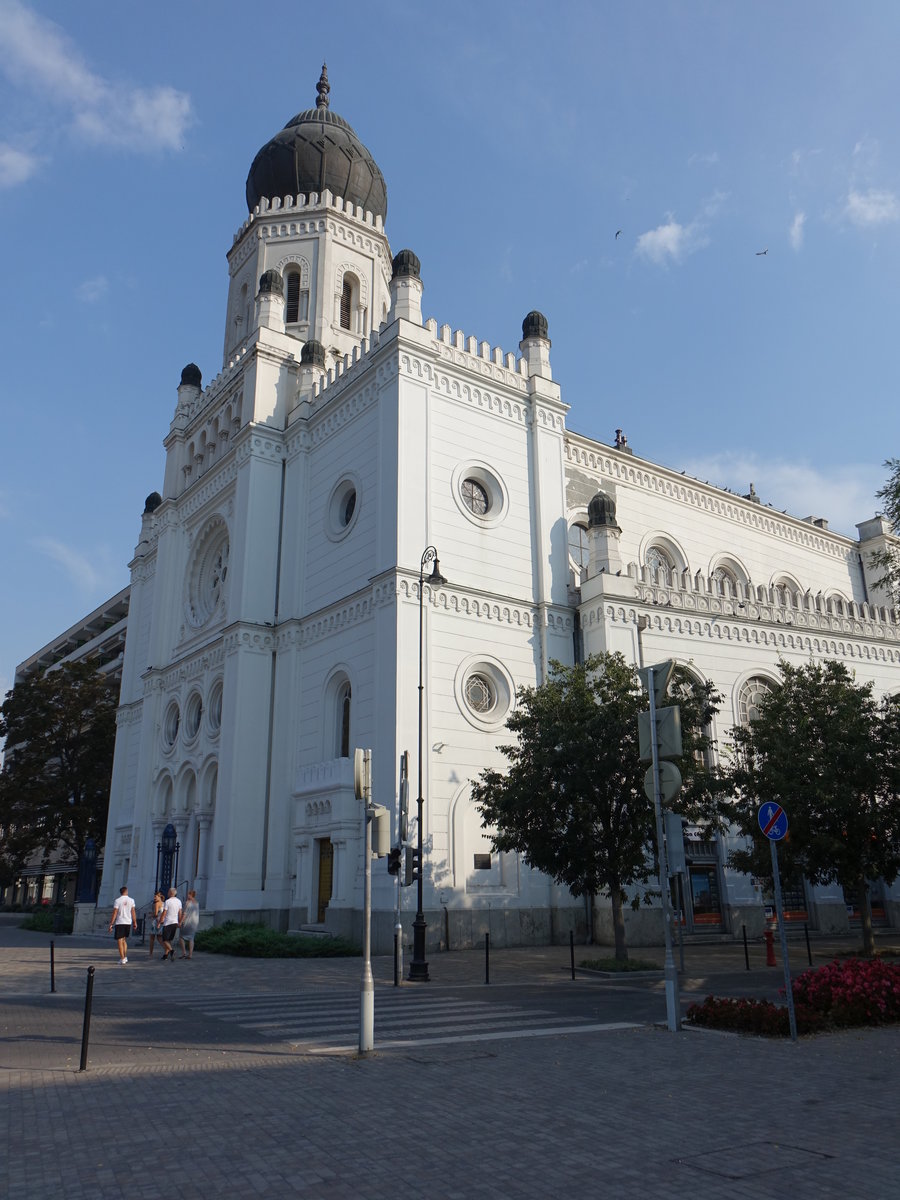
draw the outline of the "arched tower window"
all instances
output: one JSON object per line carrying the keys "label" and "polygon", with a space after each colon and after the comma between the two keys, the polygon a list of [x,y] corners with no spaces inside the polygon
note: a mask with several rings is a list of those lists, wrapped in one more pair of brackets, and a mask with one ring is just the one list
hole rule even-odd
{"label": "arched tower window", "polygon": [[301,288],[301,276],[298,270],[288,270],[285,275],[286,285],[285,324],[293,324],[308,321],[309,295],[308,289]]}
{"label": "arched tower window", "polygon": [[338,693],[338,727],[339,757],[350,758],[350,732],[351,710],[351,686],[349,681],[343,684]]}
{"label": "arched tower window", "polygon": [[674,560],[669,551],[658,544],[653,544],[648,548],[645,558],[646,564],[650,571],[652,583],[668,583],[675,568]]}
{"label": "arched tower window", "polygon": [[347,330],[352,330],[353,284],[349,276],[345,275],[342,286],[340,305],[340,327]]}

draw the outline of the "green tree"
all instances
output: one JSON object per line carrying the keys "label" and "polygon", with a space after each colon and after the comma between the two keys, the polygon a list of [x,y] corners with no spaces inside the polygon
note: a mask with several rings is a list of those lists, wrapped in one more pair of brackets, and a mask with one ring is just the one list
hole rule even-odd
{"label": "green tree", "polygon": [[781,662],[781,683],[760,701],[758,718],[748,727],[734,729],[735,764],[728,778],[736,796],[732,817],[741,832],[753,838],[749,847],[730,854],[731,866],[769,878],[772,873],[770,849],[757,824],[758,806],[770,800],[781,804],[789,817],[789,836],[779,846],[779,872],[787,876],[802,874],[816,884],[839,883],[851,894],[859,895],[866,954],[874,953],[868,881],[880,878],[891,884],[900,870],[900,696],[874,699],[872,684],[857,684],[843,663],[829,660],[797,667]]}
{"label": "green tree", "polygon": [[[571,668],[552,662],[548,681],[539,687],[521,689],[507,727],[518,741],[500,747],[510,763],[505,773],[485,769],[473,786],[473,795],[495,850],[520,852],[526,862],[569,888],[575,896],[608,895],[612,908],[616,958],[627,959],[623,908],[628,887],[646,888],[655,877],[655,825],[653,805],[644,793],[643,780],[648,765],[639,761],[637,716],[647,705],[634,668],[619,654],[604,654]],[[675,807],[694,818],[714,820],[718,802],[714,776],[706,765],[710,744],[708,728],[719,701],[711,685],[698,683],[682,669],[669,687],[680,704],[685,752],[679,765],[685,781],[683,798]]]}
{"label": "green tree", "polygon": [[[875,494],[883,502],[883,514],[891,524],[895,532],[900,536],[900,459],[894,458],[885,461],[884,466],[888,468],[890,473],[884,487]],[[884,572],[876,582],[890,591],[896,603],[900,604],[900,553],[895,547],[888,547],[872,554],[872,562]]]}
{"label": "green tree", "polygon": [[109,681],[88,662],[70,662],[24,679],[8,692],[0,709],[0,737],[5,737],[5,758],[0,778],[0,858],[7,880],[38,852],[46,863],[62,844],[79,862],[88,837],[100,848],[105,834],[115,737],[116,694]]}

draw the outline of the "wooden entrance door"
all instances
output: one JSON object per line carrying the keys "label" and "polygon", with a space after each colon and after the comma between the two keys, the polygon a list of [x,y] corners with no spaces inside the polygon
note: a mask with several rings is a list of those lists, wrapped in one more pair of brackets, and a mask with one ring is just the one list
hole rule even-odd
{"label": "wooden entrance door", "polygon": [[317,923],[322,924],[325,920],[325,913],[332,894],[333,868],[333,845],[328,838],[318,840],[319,854],[318,880]]}

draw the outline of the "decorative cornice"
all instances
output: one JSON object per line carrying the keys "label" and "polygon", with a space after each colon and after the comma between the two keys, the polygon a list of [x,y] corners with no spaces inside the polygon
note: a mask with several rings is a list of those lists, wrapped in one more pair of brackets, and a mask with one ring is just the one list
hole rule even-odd
{"label": "decorative cornice", "polygon": [[900,650],[855,639],[851,632],[844,638],[820,636],[815,632],[804,631],[793,625],[764,625],[721,618],[711,613],[707,615],[655,611],[646,607],[615,603],[606,600],[599,604],[581,606],[581,628],[586,629],[605,623],[635,625],[639,616],[647,616],[650,628],[661,634],[768,649],[775,654],[791,651],[815,656],[900,664]]}
{"label": "decorative cornice", "polygon": [[566,459],[571,464],[587,468],[612,481],[626,483],[696,509],[725,518],[741,525],[845,561],[853,561],[858,552],[856,542],[838,533],[825,533],[799,519],[775,514],[769,509],[707,485],[687,480],[680,475],[631,456],[624,456],[604,446],[567,432],[566,441]]}
{"label": "decorative cornice", "polygon": [[195,680],[210,671],[221,667],[224,662],[225,650],[222,640],[195,651],[178,662],[162,669],[152,669],[143,676],[145,698],[155,692],[166,692],[185,682]]}
{"label": "decorative cornice", "polygon": [[228,452],[232,457],[225,465],[214,469],[204,478],[202,484],[198,480],[176,503],[177,516],[183,521],[188,521],[209,504],[218,500],[224,490],[234,484],[238,473],[239,462],[236,452],[232,450]]}
{"label": "decorative cornice", "polygon": [[118,706],[116,714],[116,723],[117,727],[126,727],[140,722],[142,718],[143,699],[142,699]]}
{"label": "decorative cornice", "polygon": [[238,623],[228,629],[224,635],[222,644],[225,655],[230,655],[240,651],[271,654],[277,645],[274,628]]}

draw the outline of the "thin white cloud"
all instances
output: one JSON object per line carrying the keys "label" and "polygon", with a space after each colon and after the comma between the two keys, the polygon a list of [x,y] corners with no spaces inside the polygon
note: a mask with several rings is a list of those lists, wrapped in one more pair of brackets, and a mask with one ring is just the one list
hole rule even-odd
{"label": "thin white cloud", "polygon": [[60,26],[33,12],[18,0],[0,0],[0,67],[13,81],[46,99],[71,110],[75,127],[86,139],[97,143],[139,151],[177,149],[182,146],[185,132],[192,119],[190,95],[168,87],[138,88],[125,83],[113,83],[91,71],[77,47]]}
{"label": "thin white cloud", "polygon": [[810,515],[827,519],[832,530],[856,537],[856,523],[869,519],[879,510],[875,494],[884,483],[884,468],[879,464],[850,463],[822,469],[803,461],[795,462],[765,458],[734,452],[694,459],[686,464],[687,474],[744,495],[748,494],[751,480],[763,504],[800,518]]}
{"label": "thin white cloud", "polygon": [[718,163],[719,159],[718,153],[713,151],[705,153],[692,153],[688,159],[688,165],[691,166],[698,164],[703,165],[714,165]]}
{"label": "thin white cloud", "polygon": [[76,290],[77,297],[81,302],[90,304],[99,301],[109,290],[109,280],[101,275],[84,281]]}
{"label": "thin white cloud", "polygon": [[103,576],[87,556],[52,538],[39,538],[34,543],[35,547],[62,567],[72,584],[81,591],[87,593],[97,590],[101,583]]}
{"label": "thin white cloud", "polygon": [[697,221],[687,225],[681,225],[670,214],[666,223],[640,235],[637,240],[636,253],[651,263],[664,266],[670,263],[680,263],[688,256],[707,245],[710,241]]}
{"label": "thin white cloud", "polygon": [[859,227],[870,227],[897,221],[900,217],[900,204],[895,194],[887,189],[870,188],[867,192],[851,190],[848,196],[844,212],[850,221]]}
{"label": "thin white cloud", "polygon": [[39,168],[41,160],[36,156],[15,148],[7,143],[0,143],[0,188],[7,188],[16,186],[28,180]]}
{"label": "thin white cloud", "polygon": [[789,236],[792,248],[798,252],[802,247],[804,239],[806,216],[804,212],[798,211],[795,215],[791,225]]}

